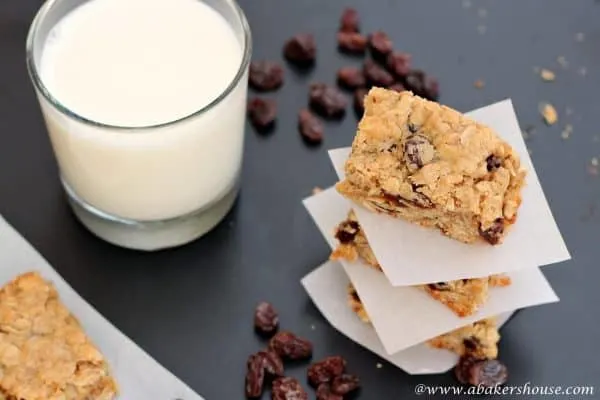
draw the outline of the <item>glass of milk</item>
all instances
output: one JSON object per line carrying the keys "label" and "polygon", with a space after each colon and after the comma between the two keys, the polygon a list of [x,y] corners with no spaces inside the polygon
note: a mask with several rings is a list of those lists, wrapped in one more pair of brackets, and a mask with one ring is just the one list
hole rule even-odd
{"label": "glass of milk", "polygon": [[242,161],[247,90],[247,71],[251,53],[251,35],[245,16],[234,0],[49,0],[43,5],[32,23],[27,41],[27,67],[36,90],[69,202],[76,216],[89,230],[104,240],[123,247],[144,250],[155,250],[182,245],[202,236],[220,222],[230,209],[237,197]]}

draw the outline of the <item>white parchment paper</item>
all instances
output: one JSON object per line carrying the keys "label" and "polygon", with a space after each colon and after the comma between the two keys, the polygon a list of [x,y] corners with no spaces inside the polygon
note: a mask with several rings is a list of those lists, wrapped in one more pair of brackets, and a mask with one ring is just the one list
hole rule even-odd
{"label": "white parchment paper", "polygon": [[[355,262],[340,261],[358,293],[378,335],[387,353],[392,354],[439,335],[478,320],[514,310],[559,300],[539,268],[521,268],[508,274],[512,280],[512,284],[506,287],[490,289],[489,299],[475,315],[460,318],[444,305],[432,298],[422,290],[412,286],[398,287],[392,286],[384,274],[367,265],[359,259]],[[332,249],[337,246],[334,231],[335,226],[345,218],[351,206],[334,188],[329,188],[305,200],[304,204]],[[403,261],[411,262],[410,258]]]}
{"label": "white parchment paper", "polygon": [[[326,262],[302,279],[302,283],[305,289],[317,307],[333,327],[344,335],[410,374],[434,374],[446,372],[455,365],[458,359],[457,355],[449,351],[438,349],[434,349],[424,344],[417,345],[391,355],[387,354],[373,327],[361,321],[348,306],[346,291],[349,280],[340,264],[336,262]],[[498,316],[498,322],[501,326],[507,321],[513,312]],[[403,330],[412,329],[412,324],[410,328],[404,327]]]}
{"label": "white parchment paper", "polygon": [[119,399],[128,400],[202,400],[202,398],[152,358],[105,319],[73,290],[43,258],[0,216],[0,284],[3,285],[20,274],[30,271],[37,271],[46,279],[51,281],[58,290],[61,300],[80,321],[88,335],[99,348],[110,364],[111,371],[119,386],[120,392]]}
{"label": "white parchment paper", "polygon": [[[355,207],[357,216],[378,259],[387,277],[394,286],[404,286],[439,281],[444,281],[485,276],[502,272],[514,271],[527,267],[533,268],[563,261],[570,259],[570,255],[552,214],[526,148],[511,101],[506,100],[468,113],[470,117],[489,126],[514,147],[521,157],[522,164],[528,171],[527,184],[523,191],[523,201],[518,213],[518,220],[500,246],[492,246],[485,244],[467,245],[446,237],[437,230],[424,228],[399,219],[371,212],[360,207]],[[343,167],[349,153],[349,148],[330,150],[330,156],[340,180],[344,177]]]}

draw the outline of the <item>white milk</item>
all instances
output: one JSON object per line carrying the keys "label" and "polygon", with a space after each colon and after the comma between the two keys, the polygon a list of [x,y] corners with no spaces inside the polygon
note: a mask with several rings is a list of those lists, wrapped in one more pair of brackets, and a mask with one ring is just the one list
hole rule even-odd
{"label": "white milk", "polygon": [[[226,20],[213,9],[197,0],[92,0],[71,12],[56,25],[45,44],[39,68],[41,80],[53,97],[67,109],[89,120],[111,126],[140,127],[167,123],[190,115],[217,99],[232,82],[242,62],[243,46]],[[241,168],[247,77],[243,76],[238,86],[220,103],[203,114],[169,126],[138,131],[113,129],[88,125],[59,113],[40,96],[43,112],[63,178],[72,191],[86,203],[112,216],[141,221],[153,221],[181,216],[202,208],[217,200],[235,186]]]}

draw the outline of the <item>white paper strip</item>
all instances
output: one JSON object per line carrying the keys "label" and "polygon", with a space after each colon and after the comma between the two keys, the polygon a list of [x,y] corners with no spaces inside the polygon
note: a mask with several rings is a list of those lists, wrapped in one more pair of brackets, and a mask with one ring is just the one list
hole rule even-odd
{"label": "white paper strip", "polygon": [[[467,113],[470,117],[488,125],[514,147],[521,157],[522,165],[528,170],[527,185],[523,190],[523,201],[519,210],[518,219],[502,245],[492,246],[486,244],[467,245],[446,237],[435,229],[426,229],[399,219],[371,212],[356,206],[356,214],[387,277],[394,286],[404,286],[437,281],[445,281],[486,276],[502,272],[514,271],[526,267],[534,268],[570,259],[570,255],[554,219],[526,148],[511,101],[507,100]],[[343,168],[350,148],[331,150],[330,155],[339,178],[343,179]]]}
{"label": "white paper strip", "polygon": [[[391,285],[384,274],[368,266],[361,261],[351,262],[340,260],[342,265],[356,289],[384,347],[388,354],[392,354],[439,335],[478,320],[497,315],[513,310],[558,301],[556,294],[538,268],[522,268],[508,274],[513,281],[509,287],[491,288],[489,299],[475,315],[463,318],[459,317],[445,306],[432,298],[422,290],[414,287],[395,287]],[[332,249],[337,245],[334,235],[334,227],[345,218],[351,205],[337,193],[333,187],[304,200],[304,204]],[[403,261],[410,264],[410,258]]]}
{"label": "white paper strip", "polygon": [[[410,374],[434,374],[446,372],[456,364],[458,358],[455,354],[445,350],[434,349],[424,344],[417,345],[392,355],[386,353],[372,326],[361,321],[348,306],[346,291],[349,281],[340,264],[336,262],[327,262],[319,267],[303,278],[302,283],[307,292],[319,310],[334,328],[349,338]],[[503,325],[513,313],[507,313],[498,317],[498,324]]]}
{"label": "white paper strip", "polygon": [[119,386],[120,394],[118,398],[125,400],[202,400],[203,398],[197,394],[153,359],[133,342],[112,325],[74,291],[42,257],[0,216],[0,284],[5,284],[20,274],[29,271],[37,271],[46,279],[52,282],[58,291],[62,301],[79,320],[87,333],[106,358],[111,367],[111,371]]}

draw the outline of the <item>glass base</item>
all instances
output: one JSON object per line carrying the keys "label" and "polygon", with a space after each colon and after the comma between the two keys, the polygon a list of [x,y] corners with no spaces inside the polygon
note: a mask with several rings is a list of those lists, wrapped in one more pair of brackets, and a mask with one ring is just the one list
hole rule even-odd
{"label": "glass base", "polygon": [[180,246],[196,240],[214,228],[228,214],[236,199],[240,188],[237,183],[216,201],[201,209],[183,216],[161,221],[135,221],[113,216],[99,210],[80,199],[63,180],[63,185],[73,212],[79,220],[87,229],[100,238],[114,245],[135,250],[150,251],[155,251]]}

